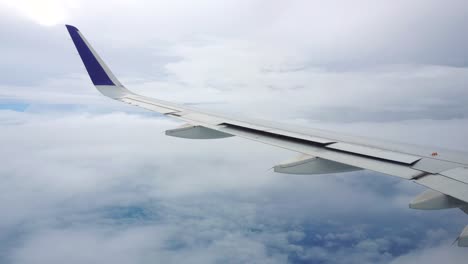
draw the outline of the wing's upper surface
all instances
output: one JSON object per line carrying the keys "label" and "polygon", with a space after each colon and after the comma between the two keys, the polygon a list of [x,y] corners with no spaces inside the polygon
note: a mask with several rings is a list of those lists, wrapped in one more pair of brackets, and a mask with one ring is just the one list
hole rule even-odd
{"label": "wing's upper surface", "polygon": [[[327,131],[286,126],[265,121],[253,120],[246,118],[235,118],[219,114],[198,110],[187,106],[151,98],[136,94],[126,89],[116,78],[77,28],[67,25],[68,30],[93,83],[101,93],[116,100],[185,121],[188,125],[172,130],[166,131],[167,135],[179,137],[200,139],[221,138],[231,136],[237,136],[294,151],[299,152],[301,156],[289,162],[276,166],[275,171],[286,173],[313,174],[335,173],[362,169],[366,169],[414,181],[431,189],[417,197],[409,206],[413,208],[426,209],[459,208],[468,212],[468,155],[450,151],[442,150],[438,151],[358,137],[349,136]],[[468,247],[468,228],[459,238],[459,245]]]}

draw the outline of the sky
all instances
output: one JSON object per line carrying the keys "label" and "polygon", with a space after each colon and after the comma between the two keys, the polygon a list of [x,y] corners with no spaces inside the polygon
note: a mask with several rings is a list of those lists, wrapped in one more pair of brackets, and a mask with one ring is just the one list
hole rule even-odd
{"label": "sky", "polygon": [[451,245],[467,223],[468,216],[459,210],[423,211],[408,209],[408,203],[425,189],[411,182],[369,171],[324,175],[285,175],[272,173],[271,167],[298,154],[234,137],[220,140],[187,140],[165,136],[163,131],[182,125],[178,121],[113,101],[95,91],[63,24],[76,25],[124,84],[136,93],[216,111],[397,141],[464,151],[468,148],[466,137],[468,130],[468,28],[468,2],[460,0],[436,1],[419,0],[409,1],[304,1],[226,0],[174,1],[0,0],[0,157],[3,162],[0,168],[0,263],[351,263],[462,263],[468,256],[468,250]]}

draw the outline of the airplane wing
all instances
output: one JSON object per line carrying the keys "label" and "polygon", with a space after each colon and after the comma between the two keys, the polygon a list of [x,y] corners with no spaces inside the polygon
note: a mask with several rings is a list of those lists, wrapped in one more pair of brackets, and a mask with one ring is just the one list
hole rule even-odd
{"label": "airplane wing", "polygon": [[[298,157],[274,166],[274,170],[279,173],[302,174],[315,174],[338,173],[365,169],[390,175],[413,181],[430,189],[418,196],[409,204],[410,208],[429,210],[451,208],[459,208],[468,214],[468,155],[445,150],[435,150],[345,135],[328,131],[287,126],[270,122],[245,118],[235,118],[220,114],[203,111],[184,105],[173,103],[136,94],[125,88],[118,80],[76,27],[66,24],[69,33],[75,45],[89,75],[96,88],[104,95],[116,100],[162,114],[166,116],[182,120],[188,124],[166,131],[166,135],[192,139],[212,139],[236,136],[294,151],[298,153]],[[468,247],[468,225],[458,238],[458,245]]]}

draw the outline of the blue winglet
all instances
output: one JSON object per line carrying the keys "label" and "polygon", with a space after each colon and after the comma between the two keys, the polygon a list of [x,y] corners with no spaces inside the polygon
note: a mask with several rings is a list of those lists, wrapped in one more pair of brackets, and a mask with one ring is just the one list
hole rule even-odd
{"label": "blue winglet", "polygon": [[99,61],[91,49],[85,41],[79,31],[76,27],[69,25],[65,25],[72,39],[81,58],[92,81],[94,85],[110,85],[115,86],[115,83],[111,79],[108,74]]}

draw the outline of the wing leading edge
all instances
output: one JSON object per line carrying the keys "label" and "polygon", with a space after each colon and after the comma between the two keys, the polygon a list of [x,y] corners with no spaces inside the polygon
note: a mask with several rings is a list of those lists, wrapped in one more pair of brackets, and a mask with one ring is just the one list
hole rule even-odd
{"label": "wing leading edge", "polygon": [[[298,152],[302,155],[289,162],[275,166],[279,172],[286,173],[315,174],[334,173],[366,169],[410,180],[432,189],[423,193],[410,203],[410,208],[421,209],[432,209],[459,208],[468,214],[468,156],[448,151],[435,152],[420,148],[357,137],[346,136],[331,132],[320,130],[300,128],[295,128],[265,121],[235,118],[219,114],[203,111],[179,104],[147,97],[133,93],[122,85],[77,28],[73,26],[66,25],[68,31],[91,79],[96,88],[104,95],[113,99],[182,120],[188,123],[182,127],[167,131],[166,135],[194,139],[209,139],[236,136]],[[458,239],[458,246],[468,246],[468,225]]]}

